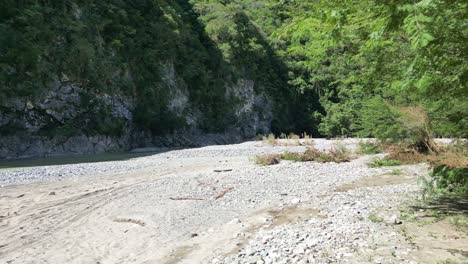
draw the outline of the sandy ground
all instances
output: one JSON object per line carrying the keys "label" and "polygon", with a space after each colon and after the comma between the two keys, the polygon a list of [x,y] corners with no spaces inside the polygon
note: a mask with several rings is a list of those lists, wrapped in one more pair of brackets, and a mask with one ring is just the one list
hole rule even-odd
{"label": "sandy ground", "polygon": [[[371,191],[384,186],[406,186],[412,200],[415,196],[417,178],[427,172],[426,166],[402,166],[403,175],[390,175],[393,168],[369,169],[366,164],[372,157],[361,157],[348,163],[337,164],[301,163],[283,162],[276,166],[260,167],[252,162],[252,153],[257,153],[259,148],[268,153],[280,152],[285,150],[250,142],[238,145],[208,147],[195,150],[189,155],[180,155],[184,150],[143,158],[159,160],[154,163],[113,173],[86,174],[79,177],[11,185],[0,188],[0,263],[200,263],[235,262],[228,256],[236,256],[260,230],[293,224],[302,218],[307,219],[333,217],[324,213],[322,202],[325,198],[362,189]],[[456,231],[442,243],[445,247],[434,257],[428,258],[424,251],[433,252],[425,235],[418,231],[418,226],[411,223],[410,231],[398,236],[397,241],[414,250],[404,259],[410,263],[435,263],[452,258],[463,262],[468,242],[465,232]],[[397,196],[396,208],[410,199],[392,191],[387,194]],[[405,237],[409,232],[420,245],[419,250]],[[384,231],[389,233],[402,226],[381,225]],[[238,149],[253,148],[253,152],[243,152]],[[318,258],[316,263],[328,263],[326,259]],[[363,258],[350,259],[348,263],[356,263]],[[139,158],[125,162],[138,163]],[[368,255],[374,254],[370,245]],[[354,141],[346,145],[353,147]],[[370,196],[368,200],[379,199]],[[369,262],[377,263],[369,257]],[[436,233],[438,227],[432,226]],[[370,203],[369,210],[374,208]]]}

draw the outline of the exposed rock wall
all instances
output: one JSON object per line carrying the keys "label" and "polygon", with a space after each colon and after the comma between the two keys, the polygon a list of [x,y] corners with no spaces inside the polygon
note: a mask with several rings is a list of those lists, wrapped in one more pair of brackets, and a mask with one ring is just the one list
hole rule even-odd
{"label": "exposed rock wall", "polygon": [[[179,80],[172,64],[168,63],[162,69],[162,81],[169,90],[170,99],[167,106],[171,114],[184,119],[187,126],[165,135],[155,135],[149,131],[140,128],[134,124],[134,111],[138,103],[135,99],[121,95],[101,94],[93,94],[84,89],[77,83],[69,82],[54,82],[47,91],[34,99],[17,97],[0,103],[0,159],[11,158],[45,156],[68,154],[83,154],[98,153],[147,147],[170,147],[197,146],[237,142],[246,138],[253,138],[259,130],[264,133],[269,131],[272,118],[272,104],[266,94],[255,94],[255,81],[240,79],[235,83],[230,85],[226,84],[226,101],[236,101],[233,111],[236,119],[234,124],[225,128],[223,132],[215,134],[207,134],[199,128],[199,122],[203,117],[204,113],[191,103],[186,84]],[[90,132],[85,134],[78,132],[77,127],[87,127]]]}

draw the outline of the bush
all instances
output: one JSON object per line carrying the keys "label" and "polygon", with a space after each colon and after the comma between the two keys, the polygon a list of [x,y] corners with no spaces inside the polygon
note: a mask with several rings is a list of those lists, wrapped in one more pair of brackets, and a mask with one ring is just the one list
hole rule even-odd
{"label": "bush", "polygon": [[272,165],[279,164],[280,160],[280,155],[276,154],[268,154],[266,155],[257,155],[255,158],[255,163],[259,165],[266,166]]}
{"label": "bush", "polygon": [[288,152],[284,152],[286,153],[281,154],[281,159],[285,160],[294,161],[298,162],[303,161],[303,153]]}
{"label": "bush", "polygon": [[361,127],[361,136],[374,136],[379,139],[384,141],[401,142],[421,153],[432,152],[437,152],[437,148],[434,142],[427,113],[421,106],[400,107],[391,105],[380,98],[373,98],[367,102],[362,114]]}
{"label": "bush", "polygon": [[364,141],[360,142],[359,141],[358,151],[359,153],[368,155],[377,154],[382,152],[382,148],[376,143]]}
{"label": "bush", "polygon": [[457,226],[458,227],[464,228],[468,228],[468,216],[466,215],[458,215],[449,218],[449,222],[453,225]]}
{"label": "bush", "polygon": [[295,139],[293,140],[299,139],[299,136],[294,133],[290,132],[292,133],[289,133],[288,138],[291,139]]}
{"label": "bush", "polygon": [[425,186],[425,192],[433,194],[447,194],[464,195],[464,196],[468,195],[468,167],[458,168],[443,165],[441,166],[434,167],[429,179]]}
{"label": "bush", "polygon": [[349,153],[344,149],[335,149],[325,152],[320,151],[314,148],[308,148],[304,153],[300,153],[286,152],[281,155],[281,159],[288,160],[299,162],[306,162],[311,161],[324,162],[322,163],[329,162],[346,162],[350,161]]}
{"label": "bush", "polygon": [[274,134],[270,133],[267,138],[264,139],[270,144],[275,145],[276,143],[276,139]]}

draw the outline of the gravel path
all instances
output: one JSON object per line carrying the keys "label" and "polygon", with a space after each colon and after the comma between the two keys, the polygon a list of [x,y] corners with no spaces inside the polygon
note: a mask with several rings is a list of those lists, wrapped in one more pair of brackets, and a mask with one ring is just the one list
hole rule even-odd
{"label": "gravel path", "polygon": [[[273,166],[259,167],[253,163],[252,157],[258,154],[305,150],[303,146],[269,146],[261,142],[248,142],[241,144],[172,151],[151,156],[124,161],[0,170],[0,182],[4,187],[0,189],[0,263],[419,263],[415,246],[393,228],[400,224],[399,208],[418,197],[417,177],[428,173],[425,165],[398,166],[398,176],[393,168],[368,168],[367,163],[376,157],[362,156],[348,163],[296,163],[285,161]],[[327,149],[341,145],[355,150],[358,139],[349,139],[340,141],[314,140],[316,148]]]}

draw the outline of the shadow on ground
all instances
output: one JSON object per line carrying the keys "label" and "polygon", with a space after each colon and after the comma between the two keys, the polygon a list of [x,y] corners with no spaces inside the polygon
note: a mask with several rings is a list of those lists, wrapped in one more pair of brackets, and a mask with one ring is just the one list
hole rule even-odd
{"label": "shadow on ground", "polygon": [[434,200],[424,205],[415,206],[411,207],[415,210],[435,210],[443,214],[449,215],[464,214],[468,214],[468,196],[449,196],[447,197],[441,197]]}
{"label": "shadow on ground", "polygon": [[129,160],[135,158],[150,156],[161,153],[169,151],[169,149],[166,150],[156,151],[136,153],[130,152],[123,152],[107,153],[97,154],[75,155],[69,155],[49,157],[39,158],[32,158],[9,160],[0,160],[0,169],[14,168],[31,167],[62,165],[70,164],[91,163],[113,161],[122,161]]}

